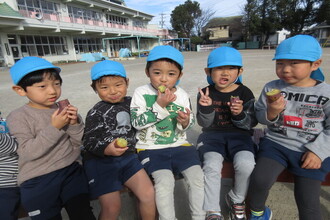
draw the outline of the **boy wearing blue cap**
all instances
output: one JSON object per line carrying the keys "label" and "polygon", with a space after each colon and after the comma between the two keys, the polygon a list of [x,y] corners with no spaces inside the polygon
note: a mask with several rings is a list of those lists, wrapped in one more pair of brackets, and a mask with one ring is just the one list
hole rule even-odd
{"label": "boy wearing blue cap", "polygon": [[[141,217],[145,220],[155,220],[156,210],[154,196],[154,189],[151,180],[143,168],[135,152],[135,143],[136,145],[135,131],[130,122],[130,107],[131,97],[126,96],[129,81],[126,75],[126,71],[121,63],[109,60],[105,60],[94,65],[91,70],[92,89],[97,93],[101,100],[89,111],[86,117],[86,125],[84,133],[83,142],[84,147],[83,154],[84,167],[87,175],[91,197],[100,199],[101,209],[99,220],[114,220],[118,218],[121,208],[120,191],[125,185],[138,197]],[[123,137],[127,141],[127,145],[118,143]]]}
{"label": "boy wearing blue cap", "polygon": [[27,104],[11,112],[7,118],[7,121],[10,133],[17,138],[18,146],[17,152],[19,156],[18,162],[19,166],[18,183],[20,185],[21,199],[23,206],[32,220],[61,219],[61,209],[64,207],[71,219],[81,220],[82,219],[91,220],[95,219],[91,210],[89,202],[87,181],[82,168],[79,162],[80,148],[84,125],[76,107],[70,105],[66,107],[60,112],[56,102],[61,95],[61,90],[62,80],[59,74],[60,69],[44,59],[36,57],[25,57],[19,61],[9,70],[14,83],[13,90],[21,96],[26,96],[29,101]]}
{"label": "boy wearing blue cap", "polygon": [[194,123],[194,118],[191,108],[191,104],[187,93],[177,85],[182,75],[183,64],[184,60],[183,56],[178,50],[171,46],[157,46],[151,50],[147,59],[146,74],[150,80],[149,84],[137,88],[133,94],[131,106],[131,118],[133,126],[137,129],[137,137],[138,141],[136,146],[139,158],[144,167],[154,180],[156,195],[156,203],[160,220],[172,220],[176,219],[175,215],[174,200],[174,189],[175,181],[173,173],[177,174],[181,173],[188,185],[189,201],[191,212],[191,218],[194,220],[203,220],[205,217],[205,213],[202,208],[204,193],[203,175],[196,149],[187,141],[186,132]]}
{"label": "boy wearing blue cap", "polygon": [[233,189],[226,196],[226,201],[230,211],[229,215],[232,220],[242,220],[246,219],[245,210],[245,199],[248,187],[250,174],[252,173],[255,164],[254,155],[254,143],[251,137],[253,132],[252,128],[257,124],[254,114],[254,96],[251,90],[242,84],[240,77],[243,71],[242,64],[242,56],[236,49],[229,47],[220,47],[212,51],[208,57],[208,63],[205,72],[210,85],[202,89],[199,89],[197,109],[197,117],[198,123],[202,128],[202,134],[198,137],[197,145],[203,165],[203,169],[205,177],[205,193],[204,208],[207,212],[206,220],[220,220],[224,219],[221,213],[220,201],[221,181],[221,172],[224,160],[228,160],[233,162],[235,171],[235,180]]}
{"label": "boy wearing blue cap", "polygon": [[[320,69],[322,50],[316,38],[306,35],[297,35],[284,41],[277,47],[274,59],[276,62],[276,73],[279,79],[270,82],[265,85],[255,107],[257,120],[268,127],[265,138],[261,140],[255,169],[252,173],[248,196],[250,198],[251,220],[266,220],[271,219],[272,213],[270,209],[265,206],[269,191],[279,175],[284,169],[288,169],[294,176],[294,193],[299,213],[299,220],[321,220],[320,201],[320,186],[330,168],[330,149],[328,145],[330,141],[330,86],[321,80],[325,79]],[[280,90],[281,94],[277,100],[267,98],[267,93],[274,89]]]}
{"label": "boy wearing blue cap", "polygon": [[1,205],[0,214],[0,219],[13,220],[17,220],[20,202],[20,195],[19,188],[17,185],[18,165],[17,144],[16,139],[8,133],[8,129],[6,125],[6,121],[1,116],[1,111],[0,113],[0,207]]}

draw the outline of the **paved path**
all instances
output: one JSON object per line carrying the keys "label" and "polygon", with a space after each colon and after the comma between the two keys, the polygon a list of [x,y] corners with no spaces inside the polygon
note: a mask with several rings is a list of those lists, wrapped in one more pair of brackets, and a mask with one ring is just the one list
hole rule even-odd
{"label": "paved path", "polygon": [[[87,112],[99,99],[90,86],[90,81],[89,74],[90,68],[96,63],[81,63],[73,64],[61,65],[62,71],[63,85],[62,98],[68,98],[72,104],[78,107],[80,113],[84,118]],[[244,67],[243,80],[244,84],[250,88],[254,93],[257,98],[264,84],[269,81],[277,78],[274,71],[275,64],[272,58],[274,54],[274,50],[242,50]],[[206,87],[206,78],[203,70],[206,64],[208,53],[184,52],[185,62],[184,75],[180,84],[191,96],[192,105],[194,110],[196,109],[196,103],[197,87]],[[267,203],[275,213],[273,219],[284,220],[297,219],[297,210],[294,202],[293,189],[293,184],[287,183],[276,183],[271,190]],[[0,70],[0,110],[3,114],[3,116],[7,116],[10,111],[22,105],[27,102],[25,97],[20,97],[11,90],[12,82],[10,78],[8,70]],[[129,95],[132,95],[134,88],[147,83],[148,79],[145,75],[144,70],[146,61],[144,57],[135,60],[125,61],[121,61],[124,65],[130,78]],[[187,202],[187,198],[185,194],[186,187],[181,181],[177,181],[176,194],[177,216],[179,220],[190,220]],[[321,196],[323,219],[330,219],[330,187],[322,187]],[[134,219],[134,207],[133,199],[127,194],[123,195],[124,204],[121,219],[126,220]],[[322,68],[326,75],[328,84],[330,81],[330,48],[324,48]],[[188,132],[188,138],[194,144],[200,132],[200,127],[197,125]],[[223,193],[227,192],[230,188],[232,180],[224,179],[223,184]],[[97,213],[99,208],[97,202],[93,202],[94,211]]]}

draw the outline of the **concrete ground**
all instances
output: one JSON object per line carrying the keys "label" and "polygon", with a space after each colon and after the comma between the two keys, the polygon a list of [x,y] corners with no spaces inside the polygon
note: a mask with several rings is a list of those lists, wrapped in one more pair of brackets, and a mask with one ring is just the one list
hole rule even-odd
{"label": "concrete ground", "polygon": [[[90,86],[91,81],[89,76],[91,67],[96,63],[78,63],[74,64],[61,65],[63,82],[62,98],[68,98],[72,104],[78,107],[79,111],[83,118],[86,116],[87,112],[99,99]],[[277,78],[274,69],[275,65],[273,60],[274,50],[241,50],[243,57],[244,68],[243,79],[244,84],[252,90],[257,98],[264,84],[269,81]],[[185,62],[184,75],[179,85],[190,94],[193,108],[196,109],[196,102],[197,88],[207,86],[206,79],[203,68],[206,66],[208,52],[184,52]],[[293,190],[293,184],[289,183],[276,183],[272,188],[266,204],[273,210],[273,219],[280,220],[298,219],[297,214],[297,209],[294,201]],[[0,70],[0,110],[3,116],[7,116],[9,112],[27,102],[26,97],[20,97],[11,90],[12,82],[9,75],[9,70]],[[144,73],[146,58],[139,58],[134,60],[120,61],[125,66],[130,80],[129,91],[128,95],[132,95],[134,88],[150,82]],[[190,219],[188,203],[186,193],[186,186],[182,180],[178,180],[175,191],[176,199],[177,218],[180,220],[186,220]],[[122,194],[123,202],[123,207],[121,217],[122,220],[129,220],[136,219],[135,210],[135,199],[127,193]],[[330,219],[330,187],[323,186],[321,192],[322,212],[324,219]],[[322,68],[326,74],[327,82],[330,83],[330,48],[324,48]],[[200,132],[200,127],[196,124],[192,129],[188,131],[188,139],[194,144]],[[222,195],[229,191],[232,183],[231,179],[223,179]],[[99,213],[99,207],[97,201],[93,201],[92,204],[96,215]],[[227,208],[222,204],[224,212]]]}

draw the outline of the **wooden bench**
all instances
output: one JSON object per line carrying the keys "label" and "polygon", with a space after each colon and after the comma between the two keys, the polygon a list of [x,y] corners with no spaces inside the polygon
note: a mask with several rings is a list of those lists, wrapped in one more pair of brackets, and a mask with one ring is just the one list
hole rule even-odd
{"label": "wooden bench", "polygon": [[[222,178],[234,178],[234,171],[233,164],[230,162],[225,161],[223,165],[222,174]],[[294,176],[286,169],[278,176],[277,181],[278,182],[290,182],[290,183],[294,182]],[[259,139],[264,136],[264,130],[260,128],[258,128],[254,130],[253,140],[254,139],[255,144],[259,144]],[[330,186],[330,173],[328,173],[324,182],[322,182],[322,185],[329,186]]]}

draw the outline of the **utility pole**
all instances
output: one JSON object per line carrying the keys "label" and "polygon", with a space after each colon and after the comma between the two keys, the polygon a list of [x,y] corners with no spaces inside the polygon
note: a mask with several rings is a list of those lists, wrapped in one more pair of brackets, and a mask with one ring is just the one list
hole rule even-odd
{"label": "utility pole", "polygon": [[164,20],[165,18],[165,14],[163,13],[160,14],[161,18],[161,19],[159,23],[162,30],[164,28],[165,20]]}

